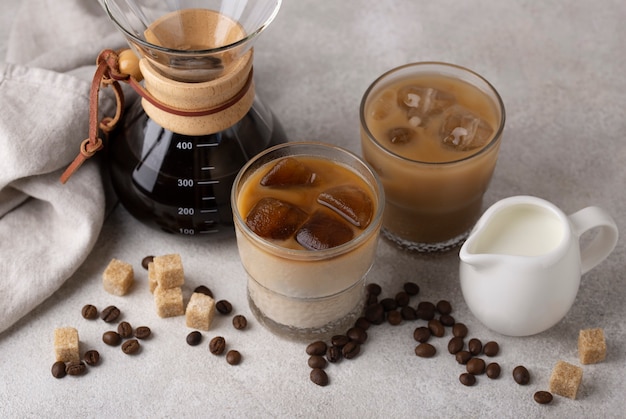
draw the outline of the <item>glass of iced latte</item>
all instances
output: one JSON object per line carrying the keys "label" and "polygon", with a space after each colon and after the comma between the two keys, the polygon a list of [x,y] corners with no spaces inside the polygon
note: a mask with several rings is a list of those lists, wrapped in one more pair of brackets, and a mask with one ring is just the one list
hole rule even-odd
{"label": "glass of iced latte", "polygon": [[467,236],[482,211],[482,200],[495,168],[505,119],[504,104],[495,88],[481,76],[465,68],[450,64],[434,62],[420,62],[406,65],[390,70],[374,81],[364,94],[360,109],[362,155],[378,174],[384,187],[386,199],[382,229],[383,235],[403,248],[424,252],[444,251],[459,245]]}
{"label": "glass of iced latte", "polygon": [[248,277],[247,289],[250,308],[259,321],[272,331],[285,337],[306,339],[327,337],[354,324],[363,309],[365,277],[373,262],[382,219],[384,193],[377,175],[357,155],[338,147],[316,142],[291,142],[271,148],[252,159],[240,172],[234,183],[231,196],[239,254]]}

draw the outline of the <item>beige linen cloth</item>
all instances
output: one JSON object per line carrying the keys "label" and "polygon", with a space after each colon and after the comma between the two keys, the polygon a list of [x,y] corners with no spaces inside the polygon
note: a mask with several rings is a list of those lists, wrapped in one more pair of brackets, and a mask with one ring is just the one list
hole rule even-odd
{"label": "beige linen cloth", "polygon": [[[24,0],[13,23],[7,45],[6,62],[0,62],[0,332],[5,330],[56,291],[81,265],[92,249],[103,224],[106,202],[102,177],[97,158],[89,161],[64,185],[59,182],[60,175],[77,154],[80,143],[88,136],[88,93],[97,55],[102,49],[123,47],[124,42],[107,17],[97,0]],[[101,110],[110,116],[115,102],[106,97],[101,100]]]}

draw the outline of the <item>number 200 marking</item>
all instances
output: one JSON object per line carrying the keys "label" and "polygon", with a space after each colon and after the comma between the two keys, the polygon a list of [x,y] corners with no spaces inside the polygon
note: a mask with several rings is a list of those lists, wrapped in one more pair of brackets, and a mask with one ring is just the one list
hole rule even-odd
{"label": "number 200 marking", "polygon": [[190,208],[180,207],[178,209],[178,215],[190,216],[194,215],[195,211],[194,208]]}

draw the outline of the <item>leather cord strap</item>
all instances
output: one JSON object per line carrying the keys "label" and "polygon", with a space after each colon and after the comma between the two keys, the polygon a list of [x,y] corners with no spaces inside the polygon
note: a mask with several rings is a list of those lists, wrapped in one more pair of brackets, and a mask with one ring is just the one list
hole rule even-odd
{"label": "leather cord strap", "polygon": [[[196,117],[205,116],[217,113],[229,108],[243,98],[252,84],[253,74],[252,68],[245,83],[237,94],[226,102],[212,108],[193,110],[180,109],[169,106],[158,100],[145,89],[135,78],[128,74],[121,73],[119,69],[119,56],[117,52],[109,49],[103,51],[98,55],[97,68],[93,78],[90,91],[89,114],[89,137],[81,143],[80,150],[73,162],[69,165],[61,176],[60,181],[64,184],[81,165],[103,147],[103,141],[98,135],[99,129],[107,135],[111,132],[122,117],[124,106],[124,96],[119,82],[124,82],[131,86],[139,95],[157,108],[174,115],[186,117]],[[116,112],[114,117],[104,117],[98,124],[98,107],[100,88],[109,86],[113,88],[116,99]]]}

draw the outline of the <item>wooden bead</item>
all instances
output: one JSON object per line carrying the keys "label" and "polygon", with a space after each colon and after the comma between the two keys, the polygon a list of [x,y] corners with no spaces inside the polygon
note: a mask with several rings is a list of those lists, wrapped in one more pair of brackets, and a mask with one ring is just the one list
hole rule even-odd
{"label": "wooden bead", "polygon": [[128,74],[138,81],[142,81],[143,77],[139,67],[139,60],[133,51],[129,49],[125,49],[119,53],[119,68],[120,72],[124,74]]}

